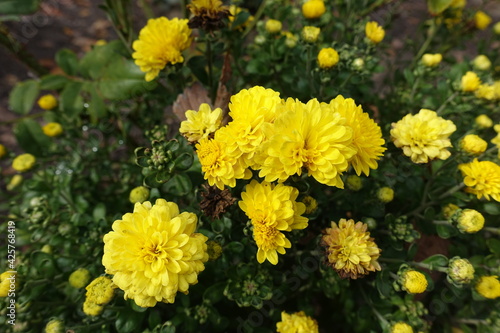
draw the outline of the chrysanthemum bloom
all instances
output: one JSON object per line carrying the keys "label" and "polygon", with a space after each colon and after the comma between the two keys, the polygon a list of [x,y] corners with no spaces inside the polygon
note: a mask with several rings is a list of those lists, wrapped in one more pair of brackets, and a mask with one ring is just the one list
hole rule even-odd
{"label": "chrysanthemum bloom", "polygon": [[291,248],[291,243],[282,232],[306,228],[309,220],[301,215],[305,213],[306,207],[302,202],[297,202],[298,190],[290,186],[286,186],[282,184],[274,185],[267,182],[259,183],[255,180],[252,180],[241,194],[242,200],[238,203],[240,207],[250,219],[253,226],[253,237],[258,247],[257,258],[258,262],[262,263],[266,260],[275,265],[278,261],[278,253],[285,254],[285,248]]}
{"label": "chrysanthemum bloom", "polygon": [[305,210],[305,214],[311,214],[315,212],[317,210],[318,206],[317,200],[315,199],[311,196],[307,195],[302,200],[302,204],[303,202],[306,208]]}
{"label": "chrysanthemum bloom", "polygon": [[269,139],[263,143],[259,157],[260,168],[259,176],[270,182],[277,180],[281,182],[285,181],[288,177],[296,174],[300,176],[304,170],[319,182],[331,186],[343,188],[343,183],[340,177],[341,173],[347,169],[349,160],[356,152],[352,145],[352,129],[344,124],[345,120],[338,112],[334,112],[330,107],[322,107],[316,99],[311,100],[306,104],[289,98],[284,105],[282,113],[275,121],[267,136]]}
{"label": "chrysanthemum bloom", "polygon": [[221,0],[194,0],[186,6],[194,16],[189,20],[188,26],[193,29],[196,28],[201,28],[207,31],[212,31],[220,29],[224,27],[224,19],[228,17],[230,13],[228,7],[224,6]]}
{"label": "chrysanthemum bloom", "polygon": [[167,64],[175,64],[185,61],[181,53],[190,46],[192,40],[191,31],[188,26],[188,20],[175,18],[171,20],[165,17],[161,17],[154,19],[150,19],[145,27],[140,31],[138,40],[134,41],[132,46],[135,52],[131,55],[135,60],[135,64],[140,67],[141,71],[146,72],[145,81],[152,81]]}
{"label": "chrysanthemum bloom", "polygon": [[484,152],[487,148],[487,142],[479,137],[478,135],[470,134],[467,135],[461,139],[460,143],[460,147],[461,149],[469,154],[474,155],[478,155]]}
{"label": "chrysanthemum bloom", "polygon": [[63,131],[62,125],[56,122],[50,122],[48,123],[42,127],[44,134],[50,137],[55,137],[60,135]]}
{"label": "chrysanthemum bloom", "polygon": [[391,328],[391,333],[413,333],[413,330],[411,326],[404,322],[396,322]]}
{"label": "chrysanthemum bloom", "polygon": [[293,48],[296,46],[298,39],[298,37],[294,34],[289,31],[282,32],[282,34],[284,34],[286,38],[285,41],[285,45],[289,48]]}
{"label": "chrysanthemum bloom", "polygon": [[180,213],[177,204],[158,198],[153,206],[148,200],[141,204],[136,202],[133,213],[126,213],[121,220],[116,220],[113,224],[113,231],[104,236],[104,255],[102,261],[106,269],[106,273],[114,275],[113,282],[125,292],[125,299],[133,299],[138,306],[145,307],[153,307],[158,302],[173,303],[178,291],[187,294],[189,286],[197,283],[197,276],[205,268],[203,263],[208,260],[206,241],[207,237],[199,233],[195,233],[197,218],[195,214],[186,212]]}
{"label": "chrysanthemum bloom", "polygon": [[73,272],[72,273],[69,277],[68,281],[71,286],[78,289],[87,286],[88,283],[90,279],[90,273],[87,269],[83,268],[79,268]]}
{"label": "chrysanthemum bloom", "polygon": [[11,289],[17,289],[19,282],[18,283],[16,272],[6,271],[0,275],[0,297],[7,297]]}
{"label": "chrysanthemum bloom", "polygon": [[316,320],[308,316],[302,311],[290,314],[283,311],[281,314],[281,322],[277,322],[276,328],[278,333],[318,333],[319,329]]}
{"label": "chrysanthemum bloom", "polygon": [[331,222],[331,228],[327,228],[324,232],[321,241],[322,246],[326,247],[328,264],[332,266],[338,273],[341,278],[347,278],[356,279],[375,271],[380,271],[381,268],[377,260],[380,255],[380,250],[367,231],[368,226],[360,221],[356,223],[352,220],[341,219],[338,224]]}
{"label": "chrysanthemum bloom", "polygon": [[491,128],[493,125],[493,120],[483,113],[475,118],[475,122],[478,127],[482,129],[489,128]]}
{"label": "chrysanthemum bloom", "polygon": [[346,184],[348,189],[352,191],[358,191],[362,189],[363,185],[363,181],[362,181],[361,177],[360,177],[356,175],[349,175],[346,180]]}
{"label": "chrysanthemum bloom", "polygon": [[369,40],[375,44],[379,43],[384,39],[385,35],[385,31],[377,22],[373,21],[369,22],[367,22],[365,26],[365,32],[366,36]]}
{"label": "chrysanthemum bloom", "polygon": [[450,260],[448,265],[447,276],[448,279],[455,284],[460,285],[469,283],[473,280],[475,271],[472,265],[469,260],[458,257],[455,257]]}
{"label": "chrysanthemum bloom", "polygon": [[282,29],[282,24],[280,21],[272,19],[268,19],[270,20],[267,20],[265,26],[265,30],[270,34],[275,34],[279,33]]}
{"label": "chrysanthemum bloom", "polygon": [[26,153],[24,154],[19,155],[13,159],[12,165],[13,169],[14,169],[19,172],[24,172],[30,170],[34,165],[36,161],[36,159],[32,154]]}
{"label": "chrysanthemum bloom", "polygon": [[434,67],[440,64],[442,60],[442,56],[440,53],[434,54],[429,54],[427,53],[422,56],[422,64],[428,67]]}
{"label": "chrysanthemum bloom", "polygon": [[475,286],[475,290],[481,295],[486,298],[490,299],[494,299],[500,297],[500,281],[498,280],[498,276],[482,276],[479,280]]}
{"label": "chrysanthemum bloom", "polygon": [[490,69],[491,67],[491,62],[487,56],[483,55],[477,55],[473,60],[473,64],[474,68],[480,70],[485,71]]}
{"label": "chrysanthemum bloom", "polygon": [[203,138],[207,138],[221,126],[223,115],[222,110],[219,108],[212,110],[209,104],[204,103],[199,106],[199,111],[189,110],[185,112],[186,118],[187,120],[181,122],[179,132],[190,142],[197,142]]}
{"label": "chrysanthemum bloom", "polygon": [[482,99],[484,99],[490,101],[494,100],[496,98],[494,86],[489,84],[480,84],[478,88],[474,92],[476,97]]}
{"label": "chrysanthemum bloom", "polygon": [[493,162],[489,161],[483,161],[479,162],[476,158],[473,162],[459,165],[459,169],[464,177],[464,184],[467,186],[466,191],[475,195],[480,199],[484,196],[489,201],[490,197],[499,202],[500,202],[500,166]]}
{"label": "chrysanthemum bloom", "polygon": [[150,195],[150,191],[147,187],[143,186],[138,186],[131,190],[131,191],[129,195],[129,201],[134,204],[138,202],[138,203],[142,203],[148,199]]}
{"label": "chrysanthemum bloom", "polygon": [[384,203],[388,203],[392,201],[394,197],[394,191],[392,188],[388,187],[381,187],[377,192],[377,199]]}
{"label": "chrysanthemum bloom", "polygon": [[454,204],[450,203],[449,203],[442,208],[442,213],[444,218],[448,220],[451,219],[454,214],[459,210],[460,210],[460,207]]}
{"label": "chrysanthemum bloom", "polygon": [[472,92],[478,89],[481,84],[481,81],[477,74],[471,71],[468,71],[461,79],[461,87],[462,91],[467,92]]}
{"label": "chrysanthemum bloom", "polygon": [[13,176],[10,181],[7,185],[6,188],[8,191],[11,191],[21,184],[23,180],[23,176],[18,174],[17,174]]}
{"label": "chrysanthemum bloom", "polygon": [[492,18],[488,15],[482,11],[477,11],[474,16],[474,20],[476,28],[482,30],[486,29],[491,22],[492,20]]}
{"label": "chrysanthemum bloom", "polygon": [[322,48],[318,54],[317,58],[318,64],[320,68],[325,69],[331,68],[336,65],[339,61],[339,55],[337,51],[335,49],[331,48]]}
{"label": "chrysanthemum bloom", "polygon": [[39,98],[37,104],[38,102],[39,107],[45,110],[51,110],[55,108],[58,104],[58,102],[56,98],[51,94],[46,94]]}
{"label": "chrysanthemum bloom", "polygon": [[403,290],[407,291],[408,293],[415,294],[422,293],[426,291],[428,284],[428,282],[424,274],[418,271],[414,270],[406,270],[401,274],[400,281]]}
{"label": "chrysanthemum bloom", "polygon": [[[377,169],[378,165],[377,160],[379,160],[386,148],[384,147],[385,141],[382,137],[382,133],[380,127],[369,117],[368,113],[363,112],[361,105],[357,106],[355,102],[352,98],[347,98],[339,95],[327,105],[333,110],[339,113],[346,120],[345,125],[349,126],[353,131],[353,138],[351,144],[351,148],[355,148],[356,152],[349,161],[358,176],[362,173],[369,177],[370,169]],[[323,102],[322,107],[327,106]]]}
{"label": "chrysanthemum bloom", "polygon": [[323,0],[307,0],[302,6],[302,13],[305,18],[310,19],[316,19],[320,17],[326,12],[326,8]]}
{"label": "chrysanthemum bloom", "polygon": [[457,129],[452,121],[441,118],[433,111],[425,109],[421,109],[417,115],[409,114],[396,123],[393,123],[390,133],[396,147],[402,148],[405,155],[410,157],[414,163],[426,163],[434,159],[446,159],[452,154],[446,149],[452,145],[448,137]]}
{"label": "chrysanthemum bloom", "polygon": [[302,39],[306,42],[308,43],[312,43],[316,42],[319,36],[321,29],[317,27],[311,26],[304,26],[301,32]]}
{"label": "chrysanthemum bloom", "polygon": [[45,333],[61,333],[65,332],[64,329],[64,324],[61,320],[57,319],[52,319],[46,324],[45,329]]}
{"label": "chrysanthemum bloom", "polygon": [[0,159],[6,155],[7,153],[7,151],[4,145],[0,144]]}
{"label": "chrysanthemum bloom", "polygon": [[457,226],[460,232],[465,233],[474,233],[480,231],[483,227],[485,222],[485,218],[481,213],[476,210],[470,209],[464,209],[459,211],[454,214],[453,219]]}

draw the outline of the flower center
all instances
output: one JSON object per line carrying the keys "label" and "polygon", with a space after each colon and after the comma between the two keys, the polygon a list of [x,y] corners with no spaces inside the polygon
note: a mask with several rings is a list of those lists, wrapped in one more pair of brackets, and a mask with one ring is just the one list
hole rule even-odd
{"label": "flower center", "polygon": [[216,165],[221,155],[221,150],[218,144],[212,140],[211,140],[200,146],[197,153],[201,164],[204,166],[211,166]]}

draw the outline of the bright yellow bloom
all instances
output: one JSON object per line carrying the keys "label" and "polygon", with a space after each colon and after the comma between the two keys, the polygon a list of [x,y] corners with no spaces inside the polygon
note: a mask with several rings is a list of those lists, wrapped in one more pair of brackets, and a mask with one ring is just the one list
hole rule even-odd
{"label": "bright yellow bloom", "polygon": [[464,177],[463,183],[467,186],[466,191],[475,195],[480,199],[484,196],[489,201],[490,197],[499,202],[500,202],[500,166],[493,162],[489,161],[483,161],[479,162],[476,158],[473,162],[459,165],[459,169]]}
{"label": "bright yellow bloom", "polygon": [[42,127],[44,134],[50,137],[55,137],[60,135],[63,131],[62,125],[56,122],[50,122],[48,123]]}
{"label": "bright yellow bloom", "polygon": [[285,254],[285,248],[291,248],[291,243],[281,231],[288,232],[292,230],[306,228],[309,220],[301,215],[305,213],[306,208],[304,203],[295,201],[299,193],[297,189],[283,184],[274,185],[267,182],[258,183],[256,180],[252,180],[241,194],[242,198],[239,202],[239,206],[245,213],[251,221],[253,228],[253,237],[258,247],[257,258],[258,262],[263,263],[266,259],[274,265],[278,263],[278,253]]}
{"label": "bright yellow bloom", "polygon": [[487,148],[487,142],[479,137],[478,135],[470,134],[467,135],[461,139],[460,144],[460,148],[466,152],[473,155],[478,155],[484,152]]}
{"label": "bright yellow bloom", "polygon": [[455,258],[450,259],[447,272],[447,276],[449,280],[458,285],[470,283],[473,280],[475,271],[472,265],[469,260],[458,257],[453,257]]}
{"label": "bright yellow bloom", "polygon": [[490,101],[494,100],[496,98],[495,89],[493,85],[487,84],[480,84],[476,91],[475,92],[475,96],[478,98],[484,99]]}
{"label": "bright yellow bloom", "polygon": [[7,297],[11,290],[17,291],[16,290],[19,285],[19,283],[17,279],[17,273],[15,272],[6,271],[0,275],[0,297]]}
{"label": "bright yellow bloom", "polygon": [[408,114],[401,120],[393,124],[390,133],[396,147],[402,148],[405,155],[410,157],[414,163],[426,163],[434,159],[446,159],[452,154],[446,149],[452,145],[448,137],[457,129],[452,121],[441,118],[433,111],[425,109],[421,109],[417,115]]}
{"label": "bright yellow bloom", "polygon": [[449,220],[450,219],[451,219],[454,214],[459,210],[460,210],[460,207],[454,204],[450,203],[449,203],[442,208],[442,213],[445,219]]}
{"label": "bright yellow bloom", "polygon": [[19,184],[21,184],[23,180],[23,176],[21,175],[17,174],[13,176],[10,181],[8,185],[7,183],[6,189],[9,191],[11,191],[16,188]]}
{"label": "bright yellow bloom", "polygon": [[179,132],[190,142],[197,142],[203,138],[207,138],[221,126],[223,115],[221,108],[217,108],[212,111],[209,104],[204,103],[199,106],[199,111],[189,110],[185,112],[186,118],[187,120],[181,122]]}
{"label": "bright yellow bloom", "polygon": [[498,280],[498,276],[482,276],[479,280],[475,286],[476,291],[481,295],[486,298],[491,299],[495,299],[499,297],[500,297],[500,281]]}
{"label": "bright yellow bloom", "polygon": [[140,67],[141,71],[146,72],[145,81],[152,81],[167,64],[175,64],[185,61],[181,53],[191,45],[192,38],[191,31],[188,26],[188,20],[175,18],[171,20],[165,17],[161,17],[154,19],[150,19],[145,27],[140,31],[138,40],[134,41],[132,46],[135,52],[131,55],[135,60],[135,64]]}
{"label": "bright yellow bloom", "polygon": [[462,209],[454,218],[456,221],[457,227],[461,233],[475,233],[479,231],[483,228],[485,222],[485,218],[481,213],[476,210],[470,209]]}
{"label": "bright yellow bloom", "polygon": [[[369,177],[370,169],[377,169],[378,165],[377,160],[379,160],[386,148],[384,147],[385,141],[382,137],[382,133],[380,127],[369,117],[368,113],[363,112],[361,105],[357,106],[355,102],[352,98],[347,98],[339,95],[328,104],[331,111],[338,112],[346,121],[345,125],[349,126],[353,131],[353,137],[351,147],[356,150],[356,154],[353,155],[349,161],[358,176],[362,173]],[[322,107],[326,107],[326,103],[321,103]]]}
{"label": "bright yellow bloom", "polygon": [[356,223],[352,220],[341,219],[338,224],[332,221],[331,228],[326,229],[322,238],[321,243],[326,248],[328,263],[332,268],[336,270],[341,278],[347,278],[356,279],[375,271],[380,271],[381,267],[377,260],[380,255],[380,250],[367,230],[368,226],[360,221]]}
{"label": "bright yellow bloom", "polygon": [[381,187],[377,192],[377,197],[380,201],[384,203],[388,203],[392,201],[394,197],[394,191],[392,188],[388,187]]}
{"label": "bright yellow bloom", "polygon": [[385,31],[377,22],[373,21],[369,22],[367,22],[365,26],[365,32],[366,36],[369,40],[375,44],[379,43],[384,39],[385,35]]}
{"label": "bright yellow bloom", "polygon": [[138,202],[138,203],[142,203],[148,199],[150,195],[150,191],[147,187],[143,186],[138,186],[131,190],[131,191],[129,195],[129,201],[134,204]]}
{"label": "bright yellow bloom", "polygon": [[289,98],[283,107],[284,109],[266,135],[269,139],[263,143],[259,157],[261,166],[259,176],[270,182],[277,180],[281,182],[285,181],[288,177],[296,174],[301,175],[303,170],[307,170],[309,176],[313,177],[319,182],[331,186],[343,188],[343,183],[340,177],[341,173],[347,169],[349,160],[356,152],[352,145],[352,129],[344,124],[345,120],[338,112],[334,112],[330,107],[322,107],[316,99],[311,100],[306,104]]}
{"label": "bright yellow bloom", "polygon": [[270,19],[266,21],[265,28],[267,32],[271,34],[275,34],[279,33],[282,29],[282,24],[280,21],[272,19]]}
{"label": "bright yellow bloom", "polygon": [[413,333],[413,330],[411,326],[404,322],[396,322],[391,328],[391,333]]}
{"label": "bright yellow bloom", "polygon": [[477,28],[481,30],[485,30],[492,21],[492,18],[488,15],[482,11],[477,11],[474,16],[474,20],[476,27]]}
{"label": "bright yellow bloom", "polygon": [[478,89],[481,83],[481,81],[477,74],[471,71],[468,71],[461,79],[461,87],[462,91],[467,92],[472,92]]}
{"label": "bright yellow bloom", "polygon": [[7,153],[7,151],[4,145],[0,144],[0,159],[6,155]]}
{"label": "bright yellow bloom", "polygon": [[71,286],[78,289],[87,286],[88,283],[90,279],[90,273],[87,269],[83,268],[79,268],[73,272],[70,276],[68,280]]}
{"label": "bright yellow bloom", "polygon": [[310,19],[315,19],[319,18],[326,12],[326,8],[323,0],[307,0],[302,6],[302,13],[305,18]]}
{"label": "bright yellow bloom", "polygon": [[31,169],[34,165],[36,161],[36,159],[32,154],[26,153],[24,154],[19,155],[13,159],[12,165],[13,169],[14,169],[19,172],[25,172]]}
{"label": "bright yellow bloom", "polygon": [[114,275],[113,282],[125,292],[125,299],[133,299],[138,306],[145,307],[153,307],[158,302],[173,303],[178,291],[187,294],[189,286],[197,283],[197,276],[205,268],[203,263],[208,260],[207,247],[206,243],[207,237],[195,231],[197,224],[197,218],[195,214],[186,212],[180,213],[177,204],[158,198],[153,206],[149,201],[135,204],[133,213],[124,214],[121,220],[116,220],[113,224],[113,231],[104,236],[104,254],[102,262],[106,269],[106,273]]}
{"label": "bright yellow bloom", "polygon": [[481,114],[475,118],[475,122],[478,126],[479,128],[483,129],[487,128],[491,128],[493,125],[493,121],[487,115],[483,114]]}
{"label": "bright yellow bloom", "polygon": [[302,311],[290,314],[283,311],[281,314],[281,322],[277,322],[276,328],[278,333],[318,333],[319,329],[316,320],[308,316]]}
{"label": "bright yellow bloom", "polygon": [[39,98],[38,103],[39,107],[45,110],[51,110],[55,108],[58,104],[58,102],[54,95],[50,94],[46,94]]}
{"label": "bright yellow bloom", "polygon": [[308,43],[312,43],[316,42],[319,36],[321,29],[317,27],[311,26],[304,26],[301,32],[302,39],[306,42]]}
{"label": "bright yellow bloom", "polygon": [[409,293],[416,294],[422,293],[426,291],[428,284],[428,282],[424,274],[418,271],[414,270],[408,270],[402,273],[401,280],[401,284],[403,289]]}
{"label": "bright yellow bloom", "polygon": [[325,69],[331,68],[336,65],[339,61],[339,55],[335,49],[331,48],[322,48],[317,56],[317,60],[320,68]]}
{"label": "bright yellow bloom", "polygon": [[491,62],[487,56],[483,55],[477,55],[473,60],[473,64],[474,68],[480,70],[485,71],[490,69],[491,67]]}
{"label": "bright yellow bloom", "polygon": [[442,60],[442,55],[439,53],[435,54],[424,54],[422,57],[422,62],[425,66],[430,67],[434,67],[440,64]]}
{"label": "bright yellow bloom", "polygon": [[45,329],[45,333],[61,333],[65,332],[64,327],[64,323],[60,320],[56,319],[52,319],[46,324]]}

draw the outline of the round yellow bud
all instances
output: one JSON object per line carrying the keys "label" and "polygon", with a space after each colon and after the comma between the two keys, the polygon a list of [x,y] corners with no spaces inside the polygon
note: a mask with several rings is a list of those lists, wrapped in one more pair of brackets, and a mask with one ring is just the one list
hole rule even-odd
{"label": "round yellow bud", "polygon": [[7,151],[4,145],[0,144],[0,158],[4,157],[7,153]]}
{"label": "round yellow bud", "polygon": [[496,25],[493,26],[493,30],[495,34],[500,35],[500,21],[494,24]]}
{"label": "round yellow bud", "polygon": [[7,297],[11,290],[16,290],[19,285],[19,283],[17,279],[16,272],[14,272],[6,271],[0,275],[0,297]]}
{"label": "round yellow bud", "polygon": [[391,333],[413,333],[413,330],[411,326],[404,322],[396,322],[391,328]]}
{"label": "round yellow bud", "polygon": [[471,71],[468,71],[461,79],[461,85],[462,91],[467,92],[472,92],[478,89],[481,83],[481,81],[477,74]]}
{"label": "round yellow bud", "polygon": [[480,70],[485,71],[490,69],[492,64],[488,57],[484,55],[479,55],[473,59],[473,64],[474,68]]}
{"label": "round yellow bud", "polygon": [[320,28],[312,26],[306,26],[302,28],[301,34],[302,38],[305,42],[312,43],[316,42],[319,36],[320,32]]}
{"label": "round yellow bud", "polygon": [[265,27],[266,31],[271,34],[275,34],[280,32],[282,29],[282,24],[280,21],[272,19],[268,19],[265,25]]}
{"label": "round yellow bud", "polygon": [[476,291],[481,295],[486,298],[490,299],[494,299],[500,297],[500,281],[498,280],[498,276],[482,276],[479,280],[475,286]]}
{"label": "round yellow bud", "polygon": [[392,201],[394,197],[394,190],[388,187],[382,187],[384,188],[380,188],[377,192],[377,197],[380,201],[384,203],[388,203]]}
{"label": "round yellow bud", "polygon": [[450,203],[449,203],[442,208],[442,213],[444,217],[444,218],[448,220],[452,218],[455,213],[459,210],[460,210],[460,207],[454,204]]}
{"label": "round yellow bud", "polygon": [[349,190],[356,191],[357,191],[361,190],[363,185],[362,182],[362,178],[356,175],[349,175],[346,180],[346,184]]}
{"label": "round yellow bud", "polygon": [[107,44],[107,41],[103,39],[99,39],[101,40],[97,40],[95,43],[96,46],[102,46]]}
{"label": "round yellow bud", "polygon": [[479,212],[475,210],[471,209],[465,209],[457,213],[455,218],[459,231],[463,233],[474,233],[479,231],[483,228],[485,221],[484,216]]}
{"label": "round yellow bud", "polygon": [[317,56],[317,60],[320,68],[324,69],[328,69],[331,68],[336,65],[339,61],[339,55],[337,51],[335,49],[331,48],[322,48]]}
{"label": "round yellow bud", "polygon": [[302,13],[305,18],[310,19],[315,19],[320,17],[326,12],[326,8],[323,0],[309,0],[303,4],[302,9]]}
{"label": "round yellow bud", "polygon": [[83,268],[78,268],[77,270],[72,273],[71,274],[68,281],[69,281],[70,285],[75,288],[78,289],[85,287],[88,283],[90,279],[90,273],[87,269]]}
{"label": "round yellow bud", "polygon": [[12,166],[16,171],[20,172],[24,172],[30,170],[34,165],[36,161],[36,159],[32,154],[26,153],[25,154],[17,155],[19,156],[15,157],[12,163]]}
{"label": "round yellow bud", "polygon": [[222,248],[220,244],[218,242],[211,240],[207,242],[206,241],[207,249],[207,253],[209,257],[209,260],[212,261],[217,259],[221,256],[222,252]]}
{"label": "round yellow bud", "polygon": [[41,252],[47,253],[48,254],[52,254],[53,250],[52,251],[52,246],[47,244],[46,244],[41,248]]}
{"label": "round yellow bud", "polygon": [[62,125],[56,122],[50,122],[48,123],[42,127],[44,134],[50,137],[55,137],[60,135],[63,131]]}
{"label": "round yellow bud", "polygon": [[466,284],[470,283],[473,279],[475,270],[471,263],[467,259],[463,259],[458,257],[453,257],[455,258],[450,259],[448,266],[447,274],[449,279],[456,284]]}
{"label": "round yellow bud", "polygon": [[491,22],[492,20],[492,18],[488,15],[482,11],[479,11],[475,13],[474,18],[476,28],[482,30],[486,29]]}
{"label": "round yellow bud", "polygon": [[284,34],[286,37],[285,41],[285,45],[289,48],[293,48],[295,47],[297,43],[298,37],[289,31],[284,32]]}
{"label": "round yellow bud", "polygon": [[478,155],[484,152],[487,148],[487,142],[479,137],[478,135],[470,134],[462,138],[460,142],[460,147],[461,149],[469,154],[474,155]]}
{"label": "round yellow bud", "polygon": [[303,198],[302,201],[306,207],[305,215],[306,214],[310,214],[314,213],[317,209],[318,205],[317,200],[312,197],[308,195]]}
{"label": "round yellow bud", "polygon": [[352,67],[356,70],[362,70],[364,68],[364,64],[365,64],[363,59],[361,58],[356,58],[352,63]]}
{"label": "round yellow bud", "polygon": [[385,35],[385,31],[377,22],[373,21],[369,22],[367,22],[365,26],[365,32],[366,36],[372,43],[377,44],[381,42],[384,39]]}
{"label": "round yellow bud", "polygon": [[493,85],[487,84],[480,84],[476,91],[475,92],[475,96],[478,98],[489,100],[494,100],[496,96],[495,93],[495,88]]}
{"label": "round yellow bud", "polygon": [[147,188],[143,186],[139,186],[131,190],[129,197],[130,202],[134,204],[137,203],[142,203],[148,199],[150,194],[150,190]]}
{"label": "round yellow bud", "polygon": [[45,110],[51,110],[55,108],[58,104],[57,100],[52,94],[48,94],[39,98],[38,103],[39,107]]}
{"label": "round yellow bud", "polygon": [[442,55],[438,53],[436,54],[431,54],[427,53],[422,56],[422,64],[428,67],[434,67],[438,65],[439,65],[442,60]]}
{"label": "round yellow bud", "polygon": [[47,324],[45,328],[45,333],[63,333],[64,331],[64,325],[62,321],[57,319],[51,319]]}
{"label": "round yellow bud", "polygon": [[403,273],[401,280],[402,289],[412,294],[417,294],[425,292],[428,286],[428,282],[424,274],[418,271],[414,270],[408,270]]}
{"label": "round yellow bud", "polygon": [[493,120],[483,113],[475,118],[475,122],[478,127],[482,129],[489,128],[491,128],[493,125]]}
{"label": "round yellow bud", "polygon": [[91,316],[97,316],[101,314],[103,312],[104,308],[103,306],[99,305],[96,303],[86,300],[83,305],[83,311],[86,315]]}
{"label": "round yellow bud", "polygon": [[9,191],[11,191],[16,188],[16,187],[22,183],[23,179],[22,175],[17,174],[13,176],[10,181],[8,185],[7,183],[6,189]]}

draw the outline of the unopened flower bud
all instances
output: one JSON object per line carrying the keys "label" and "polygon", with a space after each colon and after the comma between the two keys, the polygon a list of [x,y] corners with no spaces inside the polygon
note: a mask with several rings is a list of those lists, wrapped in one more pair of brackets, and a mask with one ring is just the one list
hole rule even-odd
{"label": "unopened flower bud", "polygon": [[448,266],[448,279],[452,282],[459,285],[464,284],[468,284],[473,280],[475,271],[472,265],[469,260],[458,257],[453,257],[455,258],[450,259]]}
{"label": "unopened flower bud", "polygon": [[394,197],[394,190],[388,187],[382,187],[384,188],[380,188],[377,193],[377,197],[380,201],[384,203],[388,203],[392,201]]}
{"label": "unopened flower bud", "polygon": [[143,186],[139,186],[131,190],[129,197],[130,202],[134,204],[137,203],[142,203],[148,199],[150,194],[150,190],[147,188]]}
{"label": "unopened flower bud", "polygon": [[462,138],[459,145],[462,150],[469,154],[474,155],[478,155],[484,152],[487,148],[487,142],[479,137],[478,135],[470,134]]}
{"label": "unopened flower bud", "polygon": [[485,222],[485,218],[481,213],[476,210],[470,209],[464,209],[454,214],[453,221],[456,222],[457,227],[461,233],[474,233],[480,231],[483,227]]}
{"label": "unopened flower bud", "polygon": [[85,287],[89,283],[90,277],[90,273],[87,269],[83,268],[79,268],[71,274],[69,278],[69,282],[72,287],[79,289]]}
{"label": "unopened flower bud", "polygon": [[474,68],[480,70],[485,71],[490,69],[491,67],[491,62],[487,56],[483,55],[478,55],[478,56],[474,58],[473,63]]}
{"label": "unopened flower bud", "polygon": [[401,274],[400,278],[400,282],[403,290],[407,291],[409,293],[413,294],[417,294],[425,292],[428,286],[428,282],[424,274],[418,271],[414,270],[406,270]]}
{"label": "unopened flower bud", "polygon": [[362,178],[356,175],[351,175],[347,177],[346,184],[348,189],[354,191],[358,191],[362,189]]}

